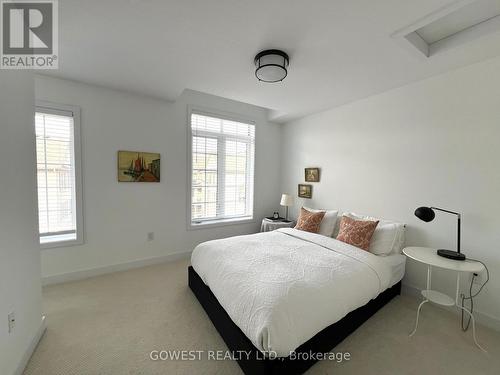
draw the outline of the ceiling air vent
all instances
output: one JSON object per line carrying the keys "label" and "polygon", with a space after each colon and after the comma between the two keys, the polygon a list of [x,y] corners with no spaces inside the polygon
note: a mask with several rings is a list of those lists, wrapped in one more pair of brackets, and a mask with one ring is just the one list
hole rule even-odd
{"label": "ceiling air vent", "polygon": [[421,56],[430,57],[445,50],[450,49],[471,41],[488,34],[500,31],[500,0],[464,0],[457,1],[423,18],[411,25],[393,34],[393,36],[402,45],[417,53]]}

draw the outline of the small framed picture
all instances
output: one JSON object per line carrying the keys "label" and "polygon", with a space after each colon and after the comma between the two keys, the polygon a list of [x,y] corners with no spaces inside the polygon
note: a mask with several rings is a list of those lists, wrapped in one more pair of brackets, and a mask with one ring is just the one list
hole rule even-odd
{"label": "small framed picture", "polygon": [[308,182],[319,182],[320,180],[320,169],[318,168],[305,168],[305,181]]}
{"label": "small framed picture", "polygon": [[158,153],[141,152],[131,151],[118,151],[118,182],[160,182],[160,154]]}
{"label": "small framed picture", "polygon": [[303,184],[299,184],[298,187],[298,196],[301,198],[308,198],[308,199],[312,198],[312,185]]}

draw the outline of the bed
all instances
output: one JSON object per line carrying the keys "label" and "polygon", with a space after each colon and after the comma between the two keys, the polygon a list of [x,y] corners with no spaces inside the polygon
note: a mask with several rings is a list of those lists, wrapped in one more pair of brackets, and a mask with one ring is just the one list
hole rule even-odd
{"label": "bed", "polygon": [[317,357],[309,354],[328,352],[395,296],[399,294],[404,271],[405,257],[399,254],[378,256],[329,237],[289,228],[274,231],[205,242],[197,246],[193,252],[188,274],[189,285],[228,346],[229,350],[238,353],[245,351],[246,355],[237,357],[239,365],[246,374],[302,373],[315,363]]}

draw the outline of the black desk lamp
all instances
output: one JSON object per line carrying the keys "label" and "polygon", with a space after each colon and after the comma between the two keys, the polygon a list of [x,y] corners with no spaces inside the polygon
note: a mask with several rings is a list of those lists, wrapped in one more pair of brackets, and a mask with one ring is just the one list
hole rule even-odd
{"label": "black desk lamp", "polygon": [[444,249],[437,249],[437,255],[447,258],[455,260],[464,260],[466,259],[465,255],[460,252],[461,228],[461,214],[459,213],[435,207],[420,207],[415,210],[415,216],[422,220],[426,222],[430,222],[435,218],[435,214],[434,210],[445,212],[451,214],[457,215],[457,251],[448,250]]}

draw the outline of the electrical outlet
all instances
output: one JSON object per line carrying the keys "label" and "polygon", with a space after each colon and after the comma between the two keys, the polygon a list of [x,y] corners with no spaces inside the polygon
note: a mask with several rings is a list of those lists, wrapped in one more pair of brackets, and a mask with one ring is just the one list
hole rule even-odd
{"label": "electrical outlet", "polygon": [[148,242],[153,241],[154,241],[154,232],[150,232],[148,233],[147,234],[147,240]]}
{"label": "electrical outlet", "polygon": [[12,312],[8,314],[8,329],[9,335],[12,332],[15,326],[15,314],[16,313]]}

